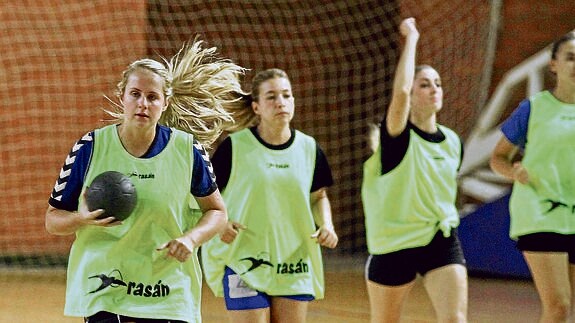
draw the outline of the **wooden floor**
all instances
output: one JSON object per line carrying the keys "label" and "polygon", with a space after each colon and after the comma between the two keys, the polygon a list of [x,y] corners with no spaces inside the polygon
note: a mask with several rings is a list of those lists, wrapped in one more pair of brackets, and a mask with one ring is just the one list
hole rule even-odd
{"label": "wooden floor", "polygon": [[[65,284],[64,274],[60,272],[37,274],[7,274],[0,271],[0,322],[53,322],[57,323],[82,322],[81,318],[69,318],[63,316]],[[537,322],[540,309],[539,303],[532,281],[519,280],[491,279],[471,277],[469,284],[469,322],[501,323],[522,323]],[[369,321],[369,307],[362,272],[355,270],[353,271],[326,272],[326,299],[313,302],[309,307],[308,323],[357,323]],[[434,312],[419,280],[412,291],[405,309],[404,322],[434,322]],[[203,323],[219,323],[226,322],[226,314],[222,300],[214,297],[208,289],[204,287]]]}

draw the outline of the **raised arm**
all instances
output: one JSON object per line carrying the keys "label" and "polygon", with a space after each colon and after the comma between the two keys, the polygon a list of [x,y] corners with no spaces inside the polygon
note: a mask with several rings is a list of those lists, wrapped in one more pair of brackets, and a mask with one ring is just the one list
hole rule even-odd
{"label": "raised arm", "polygon": [[410,94],[412,89],[415,71],[415,64],[416,48],[419,37],[419,33],[416,27],[414,18],[407,18],[400,23],[400,33],[405,39],[405,44],[396,68],[393,86],[393,92],[391,102],[387,112],[387,120],[386,124],[388,133],[393,137],[397,136],[402,133],[406,126],[409,117],[410,107]]}

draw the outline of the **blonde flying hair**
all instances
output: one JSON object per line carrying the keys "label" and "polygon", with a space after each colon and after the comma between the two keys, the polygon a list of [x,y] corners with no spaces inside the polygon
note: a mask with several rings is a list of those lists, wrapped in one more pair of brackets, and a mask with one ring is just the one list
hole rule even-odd
{"label": "blonde flying hair", "polygon": [[[219,137],[223,130],[233,126],[234,120],[230,112],[239,109],[235,106],[243,106],[245,94],[242,90],[239,78],[245,73],[245,69],[229,60],[217,57],[215,47],[207,48],[202,48],[202,41],[197,39],[190,45],[186,44],[169,60],[163,57],[161,62],[147,58],[132,62],[123,73],[121,81],[117,84],[116,95],[119,99],[123,96],[129,76],[137,69],[146,69],[162,77],[164,81],[163,91],[167,102],[167,107],[160,118],[159,123],[166,126],[175,128],[193,134],[196,139],[207,148]],[[119,123],[124,118],[122,102],[117,103],[106,97],[111,103],[115,111],[105,111]]]}

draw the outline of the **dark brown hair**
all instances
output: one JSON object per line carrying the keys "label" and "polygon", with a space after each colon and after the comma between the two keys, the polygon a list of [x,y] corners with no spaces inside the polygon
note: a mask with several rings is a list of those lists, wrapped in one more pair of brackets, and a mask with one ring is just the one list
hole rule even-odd
{"label": "dark brown hair", "polygon": [[557,39],[553,44],[553,46],[551,52],[551,57],[553,60],[557,59],[556,55],[560,48],[563,43],[570,41],[575,39],[575,32],[570,32]]}

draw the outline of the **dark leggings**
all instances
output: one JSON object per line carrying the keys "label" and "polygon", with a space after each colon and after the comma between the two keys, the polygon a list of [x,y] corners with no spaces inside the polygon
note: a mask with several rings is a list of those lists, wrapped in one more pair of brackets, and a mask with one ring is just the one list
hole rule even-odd
{"label": "dark leggings", "polygon": [[155,319],[139,318],[129,317],[112,313],[106,312],[99,312],[84,319],[84,323],[121,323],[125,322],[144,323],[185,323],[187,322],[177,320]]}
{"label": "dark leggings", "polygon": [[518,236],[517,247],[520,251],[543,252],[564,252],[568,254],[569,263],[575,266],[575,234],[562,234],[550,232],[541,232]]}
{"label": "dark leggings", "polygon": [[379,284],[389,286],[398,286],[406,284],[414,280],[417,274],[424,275],[432,270],[449,265],[456,264],[465,265],[465,260],[456,229],[452,229],[450,237],[444,238],[442,231],[438,231],[436,235],[428,245],[422,247],[410,248],[397,251],[385,254],[374,255],[370,255],[366,264],[366,271],[367,279]]}

